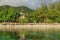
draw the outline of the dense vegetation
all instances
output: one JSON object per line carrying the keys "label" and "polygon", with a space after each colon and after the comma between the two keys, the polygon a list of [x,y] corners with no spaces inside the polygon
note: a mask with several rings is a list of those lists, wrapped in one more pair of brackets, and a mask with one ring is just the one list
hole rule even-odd
{"label": "dense vegetation", "polygon": [[49,4],[48,7],[46,4],[42,4],[42,6],[33,12],[27,15],[27,18],[29,22],[32,22],[35,23],[33,22],[37,23],[41,22],[46,23],[56,23],[54,22],[59,23],[60,23],[60,5],[59,7],[60,3],[60,2],[56,2],[56,3]]}
{"label": "dense vegetation", "polygon": [[[19,16],[20,16],[19,12],[28,13],[29,12],[29,14],[31,10],[26,7],[22,6],[23,7],[15,7],[9,6],[5,5],[7,6],[0,6],[0,22],[17,22],[15,21],[19,20]],[[27,11],[28,9],[28,12]]]}
{"label": "dense vegetation", "polygon": [[[28,8],[23,6],[19,7],[15,7],[7,6],[0,6],[0,22],[14,22],[27,23],[60,23],[60,2],[54,2],[56,3],[51,3],[47,6],[46,4],[42,4],[41,7],[35,10],[32,10]],[[22,16],[18,13],[23,12],[25,17],[24,19],[19,19],[20,16]]]}

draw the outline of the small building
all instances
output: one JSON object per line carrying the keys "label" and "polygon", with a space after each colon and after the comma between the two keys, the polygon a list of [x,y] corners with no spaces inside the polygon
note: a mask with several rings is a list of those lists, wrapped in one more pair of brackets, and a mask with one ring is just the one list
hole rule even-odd
{"label": "small building", "polygon": [[25,17],[24,13],[22,12],[19,13],[20,15],[19,19],[24,19]]}

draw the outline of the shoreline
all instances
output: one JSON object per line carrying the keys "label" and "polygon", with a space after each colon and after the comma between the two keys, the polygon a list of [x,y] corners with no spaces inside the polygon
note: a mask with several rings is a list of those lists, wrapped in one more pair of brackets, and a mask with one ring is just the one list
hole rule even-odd
{"label": "shoreline", "polygon": [[0,23],[0,30],[5,30],[10,31],[14,31],[27,30],[41,30],[45,31],[52,30],[56,30],[60,31],[60,25],[1,25]]}

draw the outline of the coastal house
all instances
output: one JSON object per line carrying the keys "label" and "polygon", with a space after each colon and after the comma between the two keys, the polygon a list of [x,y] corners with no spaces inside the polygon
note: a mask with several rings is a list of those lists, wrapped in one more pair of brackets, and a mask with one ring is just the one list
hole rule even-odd
{"label": "coastal house", "polygon": [[20,16],[19,19],[24,19],[25,17],[24,13],[23,12],[19,12]]}

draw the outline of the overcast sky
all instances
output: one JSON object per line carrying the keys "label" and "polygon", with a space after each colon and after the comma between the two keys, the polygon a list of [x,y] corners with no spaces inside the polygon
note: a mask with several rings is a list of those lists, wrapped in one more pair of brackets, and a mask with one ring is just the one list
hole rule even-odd
{"label": "overcast sky", "polygon": [[0,0],[0,6],[4,5],[8,5],[16,7],[19,6],[26,6],[32,9],[35,9],[41,6],[42,3],[46,2],[46,4],[57,1],[59,0]]}

